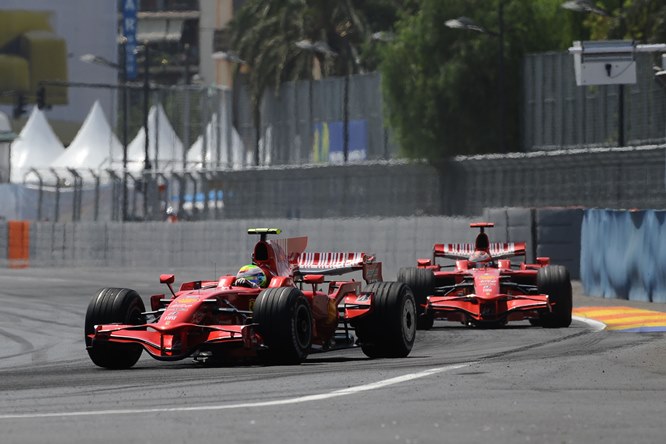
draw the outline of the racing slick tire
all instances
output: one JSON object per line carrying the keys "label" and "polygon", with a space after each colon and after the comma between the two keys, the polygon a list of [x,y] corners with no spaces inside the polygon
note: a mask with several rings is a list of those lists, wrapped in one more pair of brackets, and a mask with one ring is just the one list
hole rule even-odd
{"label": "racing slick tire", "polygon": [[397,279],[398,281],[404,283],[410,287],[413,293],[416,305],[417,313],[417,329],[422,330],[428,330],[432,328],[434,321],[432,313],[426,311],[428,300],[426,299],[434,293],[434,287],[435,279],[432,270],[412,267],[400,268]]}
{"label": "racing slick tire", "polygon": [[132,367],[139,359],[144,348],[138,344],[123,344],[100,341],[93,341],[88,335],[94,333],[94,325],[117,323],[132,325],[140,325],[145,323],[145,316],[142,314],[145,310],[144,302],[136,291],[124,288],[102,288],[91,301],[87,309],[85,320],[85,339],[88,353],[93,363],[100,367],[111,369],[126,369]]}
{"label": "racing slick tire", "polygon": [[309,303],[301,291],[293,287],[268,288],[261,292],[254,303],[253,312],[253,322],[257,324],[257,330],[262,337],[267,348],[259,350],[258,355],[263,363],[271,365],[285,364],[286,365],[299,364],[305,360],[310,350],[312,339],[312,315]]}
{"label": "racing slick tire", "polygon": [[374,293],[371,311],[368,316],[357,320],[354,326],[363,352],[370,358],[399,358],[406,357],[411,351],[416,335],[416,305],[412,291],[406,284],[398,282],[377,282],[367,286],[366,291]]}
{"label": "racing slick tire", "polygon": [[541,325],[546,328],[562,328],[570,326],[572,319],[572,289],[569,272],[564,266],[558,265],[551,265],[538,270],[537,277],[537,282],[538,292],[549,295],[549,300],[555,303],[552,312],[546,312],[541,315]]}

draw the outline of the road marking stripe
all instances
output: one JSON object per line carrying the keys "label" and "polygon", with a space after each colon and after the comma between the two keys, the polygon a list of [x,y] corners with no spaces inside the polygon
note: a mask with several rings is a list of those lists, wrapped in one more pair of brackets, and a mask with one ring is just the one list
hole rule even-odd
{"label": "road marking stripe", "polygon": [[293,404],[316,401],[339,397],[382,388],[434,375],[440,373],[460,369],[475,364],[474,361],[465,363],[439,367],[363,385],[337,390],[331,392],[270,401],[262,401],[233,404],[159,408],[146,408],[92,411],[57,412],[15,414],[0,415],[0,420],[7,419],[24,419],[77,417],[107,415],[117,415],[176,412],[208,411],[275,406]]}
{"label": "road marking stripe", "polygon": [[573,321],[574,320],[585,323],[595,331],[600,331],[604,330],[608,326],[602,322],[600,322],[596,320],[584,317],[576,316],[572,316]]}

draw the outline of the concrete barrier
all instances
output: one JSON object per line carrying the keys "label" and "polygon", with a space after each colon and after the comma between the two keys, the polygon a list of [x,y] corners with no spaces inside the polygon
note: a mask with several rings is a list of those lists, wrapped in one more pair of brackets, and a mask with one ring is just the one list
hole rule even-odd
{"label": "concrete barrier", "polygon": [[8,233],[7,222],[4,220],[0,220],[0,267],[8,267]]}
{"label": "concrete barrier", "polygon": [[534,209],[526,208],[501,208],[497,209],[486,209],[484,212],[484,220],[492,222],[496,225],[489,233],[491,241],[500,242],[526,242],[527,246],[526,259],[529,262],[534,262],[536,255],[536,241],[534,237],[535,231]]}
{"label": "concrete barrier", "polygon": [[[417,258],[431,258],[434,243],[473,242],[477,230],[469,229],[469,223],[484,220],[496,223],[496,227],[488,231],[494,242],[523,241],[528,245],[528,260],[534,260],[535,254],[552,256],[553,262],[568,265],[574,277],[578,274],[576,229],[571,210],[551,210],[544,212],[520,208],[489,209],[481,216],[469,218],[426,216],[379,218],[319,219],[235,219],[216,221],[178,223],[150,222],[145,223],[85,222],[73,223],[33,222],[30,234],[30,262],[32,266],[125,267],[157,268],[201,267],[214,273],[248,263],[256,237],[245,234],[248,227],[269,226],[284,229],[280,237],[309,236],[309,251],[362,251],[375,254],[384,264],[385,278],[394,280],[400,267],[415,265]],[[536,233],[541,241],[546,242],[545,248],[534,243]],[[555,241],[560,236],[569,242],[565,247]],[[551,225],[539,232],[537,221]],[[552,227],[566,227],[561,233]]]}
{"label": "concrete barrier", "polygon": [[535,210],[535,234],[536,256],[545,256],[550,257],[551,263],[563,265],[569,270],[572,279],[580,279],[581,230],[584,213],[583,209],[573,208],[545,208]]}
{"label": "concrete barrier", "polygon": [[257,238],[246,234],[247,228],[261,226],[279,227],[284,231],[280,237],[309,236],[308,250],[361,251],[374,254],[384,263],[385,277],[394,279],[400,267],[414,265],[417,258],[431,257],[433,244],[437,242],[467,242],[473,239],[474,233],[467,225],[475,219],[444,217],[406,217],[400,218],[327,219],[275,219],[271,220],[241,219],[173,224],[161,223],[69,223],[35,222],[30,233],[30,265],[39,267],[60,266],[97,267],[103,266],[152,268],[157,267],[203,267],[212,271],[238,267],[250,261],[250,252]]}

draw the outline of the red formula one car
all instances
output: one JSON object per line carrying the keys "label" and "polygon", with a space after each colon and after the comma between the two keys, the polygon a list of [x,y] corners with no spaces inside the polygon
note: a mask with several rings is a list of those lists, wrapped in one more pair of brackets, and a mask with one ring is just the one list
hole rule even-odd
{"label": "red formula one car", "polygon": [[[362,253],[342,253],[304,252],[308,237],[267,240],[267,234],[280,234],[279,229],[249,229],[248,233],[261,235],[252,254],[253,264],[246,267],[256,269],[266,277],[267,287],[262,288],[235,275],[225,275],[216,280],[205,280],[181,283],[179,291],[173,291],[174,274],[160,275],[160,281],[168,287],[170,294],[153,295],[150,299],[151,311],[146,311],[141,298],[135,291],[123,288],[104,288],[89,303],[85,321],[85,341],[89,356],[96,365],[107,368],[129,368],[137,362],[144,349],[157,360],[180,360],[192,355],[198,361],[231,362],[256,358],[261,362],[271,364],[296,364],[302,362],[312,349],[326,350],[342,343],[358,343],[369,358],[408,356],[414,342],[416,326],[416,306],[411,290],[403,283],[382,281],[381,263],[375,261],[374,256]],[[367,285],[363,291],[358,280],[325,280],[326,275],[339,275],[360,270]]]}
{"label": "red formula one car", "polygon": [[[484,229],[495,226],[491,223],[472,223],[469,227],[481,229],[474,244],[434,244],[432,259],[418,259],[416,268],[401,268],[397,280],[411,286],[417,304],[418,312],[417,326],[421,329],[432,328],[434,319],[444,319],[474,326],[499,327],[511,321],[528,319],[532,325],[556,328],[569,326],[572,318],[572,289],[569,274],[564,266],[549,265],[549,257],[539,257],[536,264],[525,264],[525,243],[490,243]],[[448,270],[444,265],[437,264],[437,258],[449,258],[455,261]],[[520,256],[524,259],[518,264],[512,264],[511,258]]]}

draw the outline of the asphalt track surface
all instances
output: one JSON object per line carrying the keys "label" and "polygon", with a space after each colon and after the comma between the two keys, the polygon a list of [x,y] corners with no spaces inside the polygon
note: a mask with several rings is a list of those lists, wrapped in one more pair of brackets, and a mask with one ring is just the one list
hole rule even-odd
{"label": "asphalt track surface", "polygon": [[[666,402],[666,334],[598,331],[578,319],[568,329],[543,329],[521,322],[496,330],[473,329],[449,322],[436,323],[434,330],[418,333],[416,346],[408,358],[396,360],[368,360],[358,348],[311,355],[302,366],[248,366],[206,367],[187,360],[169,363],[156,361],[145,354],[131,370],[111,371],[94,367],[86,354],[83,341],[83,322],[88,301],[101,286],[126,286],[138,290],[146,302],[149,295],[162,292],[157,271],[107,270],[1,269],[0,274],[0,442],[5,443],[186,443],[209,442],[234,443],[524,443],[662,443],[666,434],[663,413]],[[575,295],[575,305],[603,304],[607,301]],[[177,281],[208,277],[180,272]]]}

